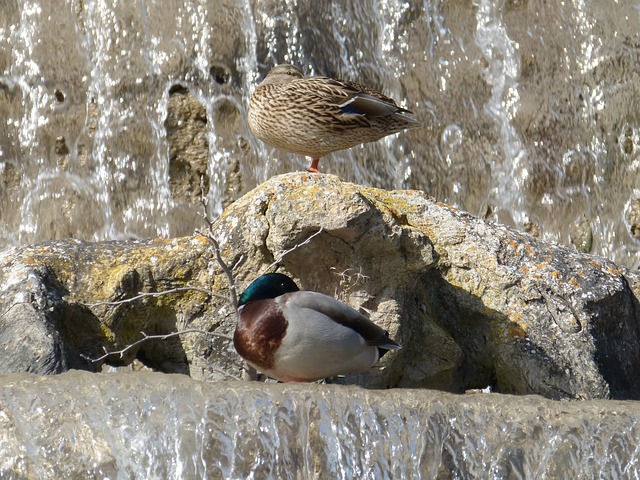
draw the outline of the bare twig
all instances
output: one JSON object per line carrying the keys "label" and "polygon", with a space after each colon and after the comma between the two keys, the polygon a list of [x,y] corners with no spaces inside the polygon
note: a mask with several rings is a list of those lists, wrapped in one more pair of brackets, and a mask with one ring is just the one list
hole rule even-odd
{"label": "bare twig", "polygon": [[[203,193],[200,200],[203,208],[203,218],[207,225],[207,232],[205,233],[196,230],[196,234],[203,236],[212,244],[217,263],[227,277],[229,288],[229,296],[228,301],[230,302],[237,313],[238,305],[237,291],[233,272],[243,260],[242,256],[231,269],[222,257],[220,250],[220,246],[214,234],[213,227],[214,222],[210,220],[207,214],[207,199],[204,194],[204,177],[201,177],[201,190]],[[257,371],[245,361],[243,361],[243,367],[241,377],[243,381],[256,381],[258,377]]]}
{"label": "bare twig", "polygon": [[134,347],[149,340],[157,339],[162,340],[188,333],[199,333],[218,337],[230,340],[232,339],[227,335],[222,334],[199,329],[187,329],[174,332],[168,334],[148,335],[141,331],[143,337],[135,342],[131,343],[121,350],[113,351],[107,351],[105,347],[104,351],[106,352],[103,356],[96,358],[91,358],[83,354],[80,354],[81,357],[94,363],[101,361],[112,355],[119,355],[119,358],[123,358],[125,353]]}
{"label": "bare twig", "polygon": [[[208,219],[204,219],[209,225],[209,230],[206,234],[196,229],[196,233],[208,239],[212,244],[215,257],[217,262],[226,276],[229,284],[229,297],[220,296],[228,300],[236,309],[238,305],[237,293],[232,270],[226,263],[221,256],[219,244],[213,235],[212,230],[212,222]],[[234,267],[234,268],[242,261],[242,257]]]}
{"label": "bare twig", "polygon": [[323,227],[319,227],[321,228],[302,242],[293,246],[293,247],[285,251],[277,257],[275,261],[268,266],[264,271],[268,271],[276,266],[283,260],[285,256],[303,246],[309,243],[315,237],[319,235],[323,231]]}
{"label": "bare twig", "polygon": [[145,297],[160,297],[160,296],[188,291],[195,291],[227,300],[227,297],[208,290],[197,287],[188,286],[186,287],[181,287],[159,292],[139,292],[136,296],[122,300],[110,301],[100,301],[92,303],[77,302],[81,305],[89,307],[93,307],[107,305],[109,306],[130,303]]}
{"label": "bare twig", "polygon": [[332,273],[340,278],[340,291],[336,287],[335,296],[345,301],[349,294],[357,285],[366,283],[369,279],[369,277],[365,275],[361,271],[356,271],[350,268],[347,269],[339,273],[335,267],[331,267]]}
{"label": "bare twig", "polygon": [[[228,281],[230,294],[229,295],[229,300],[235,309],[237,309],[238,305],[236,286],[232,270],[227,264],[222,257],[219,244],[214,235],[213,226],[214,222],[208,218],[206,207],[207,207],[207,200],[203,193],[201,197],[201,203],[203,207],[203,217],[208,226],[208,230],[206,234],[196,230],[196,233],[205,237],[212,243],[216,260],[226,276]],[[201,177],[201,189],[204,193],[203,177]],[[238,263],[242,260],[241,258]],[[238,265],[237,263],[234,268]]]}

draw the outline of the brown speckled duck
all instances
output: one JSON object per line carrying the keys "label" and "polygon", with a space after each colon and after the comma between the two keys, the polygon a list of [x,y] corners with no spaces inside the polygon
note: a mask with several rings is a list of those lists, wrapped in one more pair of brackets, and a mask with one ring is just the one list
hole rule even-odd
{"label": "brown speckled duck", "polygon": [[318,172],[318,162],[321,157],[333,152],[376,140],[405,129],[418,127],[422,124],[411,116],[412,112],[397,105],[394,100],[377,91],[358,83],[319,76],[315,77],[305,77],[299,68],[284,63],[273,68],[258,86],[251,98],[248,115],[249,125],[253,133],[267,144],[291,153],[301,154],[313,158],[309,171]]}
{"label": "brown speckled duck", "polygon": [[314,381],[333,376],[362,372],[370,369],[386,351],[401,348],[398,344],[390,339],[386,331],[352,308],[330,296],[310,291],[301,291],[290,277],[276,272],[260,276],[249,285],[239,298],[238,321],[233,339],[236,350],[248,363],[266,375],[284,382],[299,382]]}

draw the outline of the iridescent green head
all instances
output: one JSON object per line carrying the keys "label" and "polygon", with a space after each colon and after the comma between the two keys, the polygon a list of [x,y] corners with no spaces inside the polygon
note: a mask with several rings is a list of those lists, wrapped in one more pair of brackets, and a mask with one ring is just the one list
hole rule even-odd
{"label": "iridescent green head", "polygon": [[291,278],[283,274],[277,273],[269,273],[261,276],[256,279],[246,288],[240,296],[238,306],[241,306],[249,302],[258,300],[275,298],[286,293],[299,291],[299,288]]}

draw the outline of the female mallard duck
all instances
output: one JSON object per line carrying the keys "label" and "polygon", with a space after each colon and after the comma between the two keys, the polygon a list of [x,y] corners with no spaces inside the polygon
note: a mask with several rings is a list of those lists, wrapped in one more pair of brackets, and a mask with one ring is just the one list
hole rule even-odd
{"label": "female mallard duck", "polygon": [[301,291],[292,279],[276,272],[260,276],[242,293],[239,300],[238,321],[233,340],[237,353],[251,365],[268,376],[284,382],[297,382],[314,381],[337,375],[362,372],[371,368],[386,351],[401,348],[398,344],[389,338],[386,332],[354,309],[331,297],[317,292]]}
{"label": "female mallard duck", "polygon": [[259,138],[268,144],[291,153],[301,154],[312,158],[311,171],[316,173],[320,157],[339,150],[350,148],[359,144],[373,141],[408,128],[418,127],[422,124],[411,116],[412,112],[399,106],[390,98],[377,91],[358,83],[322,77],[305,77],[297,67],[285,64],[273,67],[251,97],[248,115],[250,129]]}

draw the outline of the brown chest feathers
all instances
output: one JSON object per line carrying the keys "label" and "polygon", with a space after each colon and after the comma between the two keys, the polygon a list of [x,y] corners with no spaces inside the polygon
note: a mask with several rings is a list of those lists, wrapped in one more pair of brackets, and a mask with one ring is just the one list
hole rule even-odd
{"label": "brown chest feathers", "polygon": [[275,355],[286,333],[288,323],[277,304],[271,299],[253,301],[241,307],[238,322],[233,339],[235,348],[241,357],[259,369],[271,369],[274,365]]}

